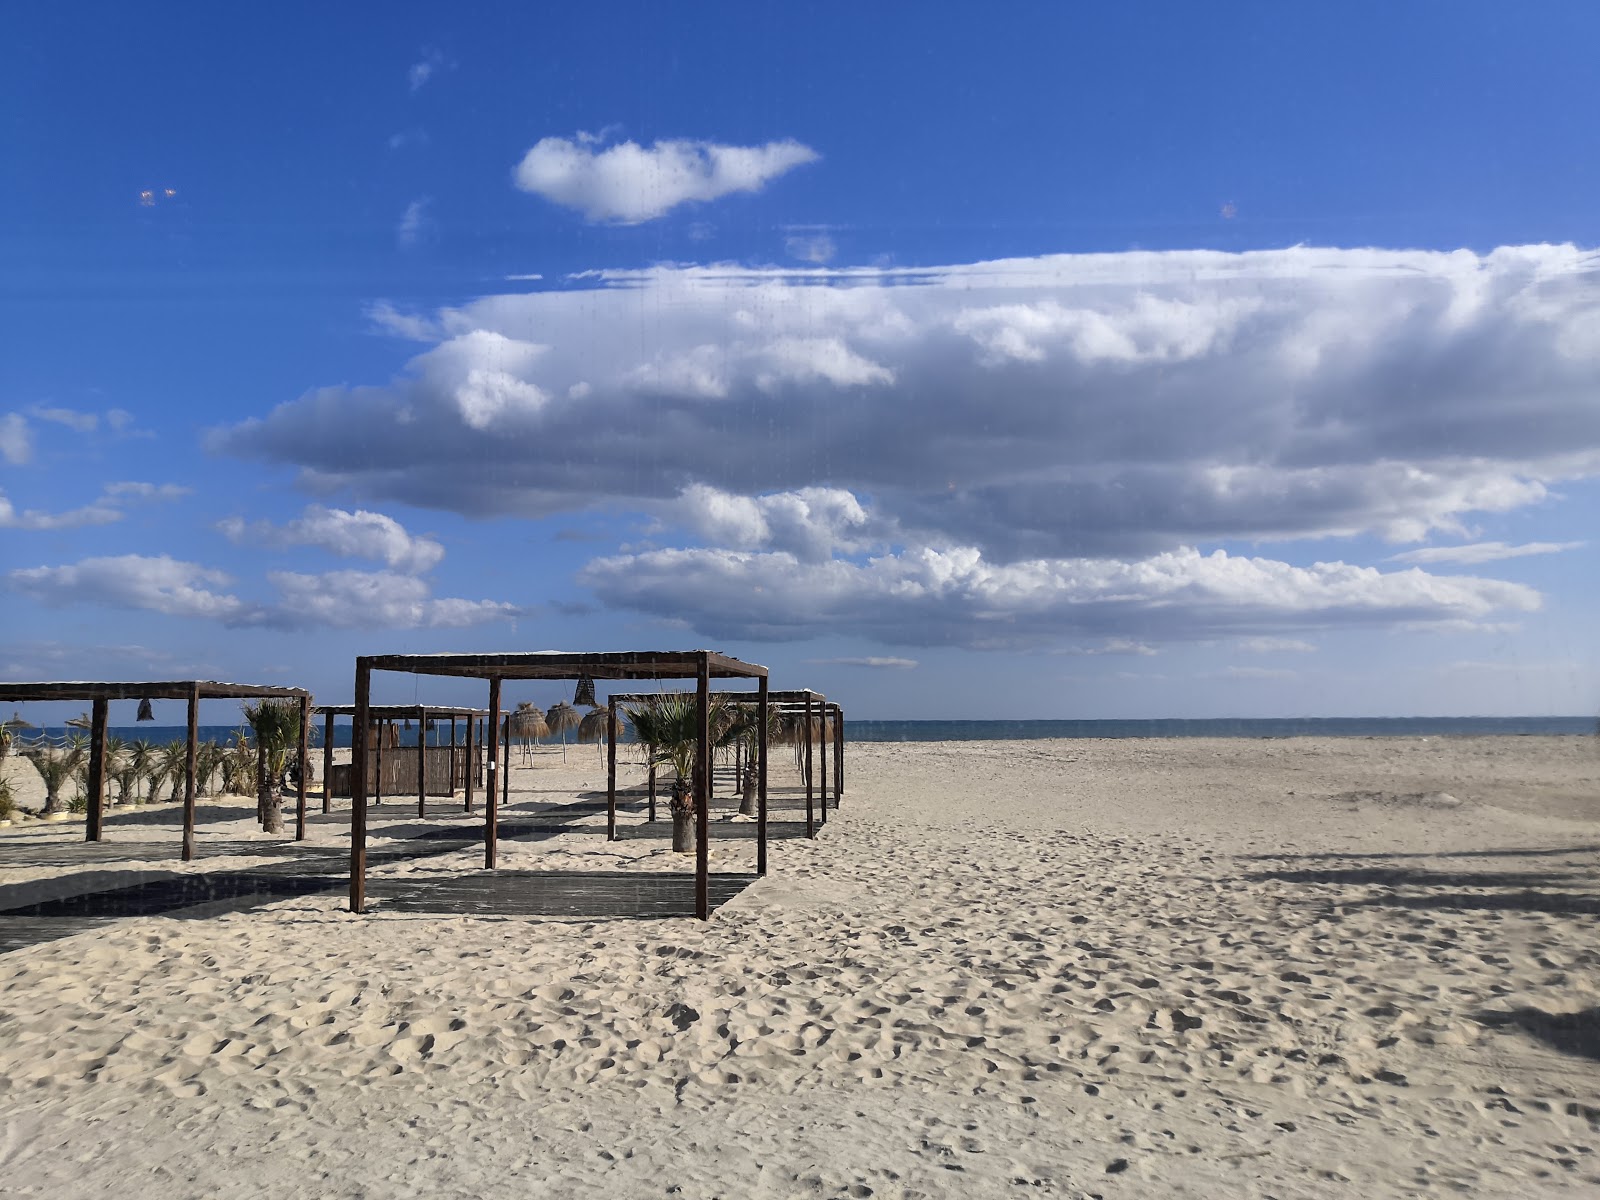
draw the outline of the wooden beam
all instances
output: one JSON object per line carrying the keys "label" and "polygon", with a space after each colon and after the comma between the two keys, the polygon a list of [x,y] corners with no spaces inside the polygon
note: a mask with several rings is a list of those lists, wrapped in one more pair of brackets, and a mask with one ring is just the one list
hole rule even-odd
{"label": "wooden beam", "polygon": [[615,701],[608,698],[608,737],[607,760],[608,764],[607,809],[607,841],[617,841],[616,822],[616,734],[617,730]]}
{"label": "wooden beam", "polygon": [[331,813],[331,779],[333,764],[334,714],[329,710],[325,715],[322,798],[322,810],[324,814]]}
{"label": "wooden beam", "polygon": [[695,786],[697,836],[696,859],[696,915],[703,920],[709,920],[709,814],[711,757],[710,746],[710,729],[709,666],[706,656],[702,654],[697,673],[697,736]]}
{"label": "wooden beam", "polygon": [[365,658],[357,657],[354,692],[356,709],[353,715],[351,788],[352,804],[350,907],[353,913],[364,912],[366,860],[366,836],[367,818],[366,795],[367,745],[369,738],[368,704],[370,688],[370,665]]}
{"label": "wooden beam", "polygon": [[197,689],[192,691],[186,706],[186,748],[183,825],[182,840],[182,861],[193,861],[196,851],[196,814],[198,711],[199,695]]}
{"label": "wooden beam", "polygon": [[302,841],[306,839],[307,778],[309,763],[309,744],[310,696],[302,696],[299,701],[299,737],[297,767],[298,776],[296,822],[296,841]]}
{"label": "wooden beam", "polygon": [[106,765],[105,760],[108,701],[103,698],[93,699],[90,738],[90,750],[86,826],[86,841],[98,842],[103,840],[103,831]]}
{"label": "wooden beam", "polygon": [[485,869],[493,869],[496,864],[497,810],[498,784],[500,727],[501,679],[495,676],[490,679],[489,704],[489,738],[488,771],[486,787],[485,854]]}
{"label": "wooden beam", "polygon": [[769,699],[767,678],[761,678],[758,682],[757,716],[758,720],[758,760],[757,764],[758,810],[758,875],[765,875],[767,871],[767,832],[768,810],[767,778]]}

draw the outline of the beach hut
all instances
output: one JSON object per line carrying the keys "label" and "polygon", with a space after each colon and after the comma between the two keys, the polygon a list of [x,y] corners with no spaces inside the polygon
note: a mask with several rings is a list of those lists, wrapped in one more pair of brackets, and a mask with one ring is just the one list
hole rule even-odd
{"label": "beach hut", "polygon": [[[363,912],[366,904],[366,745],[373,672],[389,672],[478,679],[488,682],[489,706],[488,782],[484,837],[486,869],[496,867],[499,789],[497,780],[502,685],[509,680],[638,680],[695,679],[697,711],[695,912],[702,920],[709,917],[709,843],[707,783],[710,765],[710,679],[748,678],[757,680],[756,704],[763,719],[767,708],[767,669],[711,650],[579,653],[557,651],[496,653],[370,655],[357,658],[355,668],[354,758],[350,888],[350,911]],[[759,868],[765,870],[765,817],[758,826]],[[765,813],[765,769],[759,782],[761,809]],[[615,740],[613,736],[609,752],[614,760]]]}

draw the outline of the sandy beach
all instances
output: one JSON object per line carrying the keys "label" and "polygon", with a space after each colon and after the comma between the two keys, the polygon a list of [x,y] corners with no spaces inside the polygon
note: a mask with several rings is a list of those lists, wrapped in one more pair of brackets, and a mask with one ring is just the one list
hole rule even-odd
{"label": "sandy beach", "polygon": [[[986,1197],[1600,1195],[1600,746],[1594,738],[1051,741],[852,745],[845,802],[818,839],[774,842],[770,872],[711,920],[568,920],[346,911],[342,895],[303,896],[215,917],[141,917],[0,955],[0,1195],[145,1197],[344,1196]],[[602,818],[544,840],[502,842],[502,867],[674,872],[684,865],[655,841],[604,842]],[[67,895],[98,886],[58,853],[82,835],[74,824],[0,830],[0,847],[34,845],[49,864],[0,867],[0,896]],[[605,778],[592,746],[513,772],[512,816],[593,793]],[[93,872],[211,872],[253,861],[247,845],[229,857],[95,862]],[[376,868],[372,879],[476,872],[481,856],[470,850]],[[202,845],[259,840],[243,800],[236,820],[205,825]],[[750,842],[714,842],[713,871],[749,870]],[[112,839],[174,838],[175,808],[138,834],[113,821]],[[341,845],[336,823],[313,823],[313,845]],[[28,766],[6,764],[32,804]]]}

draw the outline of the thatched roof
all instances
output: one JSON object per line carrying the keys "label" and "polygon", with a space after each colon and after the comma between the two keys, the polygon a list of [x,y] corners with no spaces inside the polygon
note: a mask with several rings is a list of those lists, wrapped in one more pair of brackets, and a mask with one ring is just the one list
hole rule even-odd
{"label": "thatched roof", "polygon": [[579,725],[584,718],[577,708],[565,702],[558,702],[545,712],[544,719],[551,733],[560,734]]}
{"label": "thatched roof", "polygon": [[529,702],[522,702],[509,716],[508,734],[512,737],[537,740],[549,735],[551,729],[546,722],[544,712]]}
{"label": "thatched roof", "polygon": [[604,708],[597,708],[582,716],[577,729],[577,740],[582,743],[603,742],[607,739],[609,724],[609,710]]}

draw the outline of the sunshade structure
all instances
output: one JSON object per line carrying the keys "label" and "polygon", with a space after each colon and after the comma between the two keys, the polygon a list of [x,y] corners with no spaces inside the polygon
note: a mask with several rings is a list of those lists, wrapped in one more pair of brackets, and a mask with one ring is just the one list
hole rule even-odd
{"label": "sunshade structure", "polygon": [[[834,807],[843,791],[843,734],[842,709],[836,704],[829,705],[824,695],[809,690],[763,691],[765,695],[763,711],[758,717],[758,740],[757,757],[758,803],[757,814],[758,874],[766,874],[767,838],[767,721],[764,712],[771,710],[805,722],[797,728],[817,733],[823,718],[833,714],[833,739],[835,746]],[[616,782],[617,706],[650,701],[661,693],[612,693],[606,709],[598,709],[590,716],[604,716],[605,726],[596,726],[595,733],[608,741],[608,840],[616,840],[617,795]],[[801,767],[806,786],[807,836],[814,838],[818,824],[816,814],[817,795],[811,752],[813,738],[805,740]],[[745,691],[720,690],[712,692],[710,698],[732,704],[763,705],[762,694]],[[827,798],[827,758],[826,739],[822,739],[821,789],[822,823],[826,824]],[[655,820],[655,778],[653,767],[650,780],[650,820]]]}
{"label": "sunshade structure", "polygon": [[[367,721],[374,725],[391,724],[396,721],[417,720],[420,729],[418,752],[418,817],[425,817],[428,752],[426,735],[430,722],[446,720],[450,721],[448,791],[453,796],[457,780],[464,773],[465,812],[472,812],[475,778],[474,761],[477,745],[477,720],[487,715],[487,710],[454,706],[413,705],[368,706]],[[319,705],[314,712],[323,717],[325,725],[323,756],[323,813],[331,812],[333,766],[334,722],[336,716],[355,716],[356,705]],[[466,771],[456,771],[458,722],[466,721]],[[376,753],[381,760],[385,739],[380,735]]]}
{"label": "sunshade structure", "polygon": [[198,731],[198,705],[201,699],[297,699],[300,708],[296,840],[305,838],[306,794],[310,692],[295,688],[190,680],[149,682],[66,682],[0,683],[0,702],[91,701],[90,744],[86,841],[103,841],[106,730],[109,702],[116,700],[178,700],[187,702],[187,746],[185,774],[182,860],[192,861],[195,851],[195,808]]}
{"label": "sunshade structure", "polygon": [[[710,679],[753,678],[758,681],[757,701],[764,719],[767,702],[767,668],[707,650],[579,653],[552,651],[545,652],[360,656],[356,659],[353,745],[353,811],[349,908],[358,914],[365,908],[366,860],[366,755],[372,672],[377,671],[483,679],[489,683],[489,734],[485,845],[485,868],[496,867],[499,792],[494,772],[498,769],[501,685],[507,680],[627,680],[696,679],[698,718],[696,782],[697,849],[696,856],[696,916],[709,918],[709,877],[708,782],[710,774]],[[764,769],[760,787],[765,798]]]}

